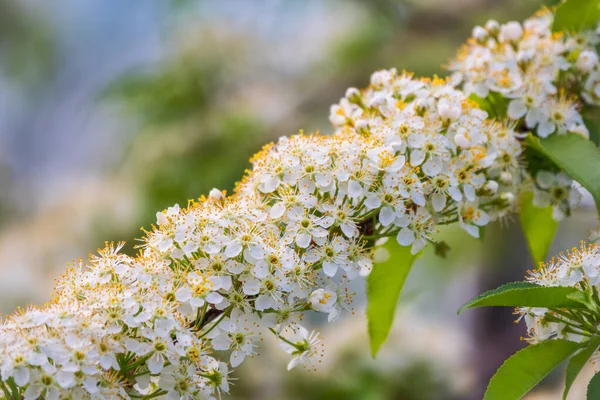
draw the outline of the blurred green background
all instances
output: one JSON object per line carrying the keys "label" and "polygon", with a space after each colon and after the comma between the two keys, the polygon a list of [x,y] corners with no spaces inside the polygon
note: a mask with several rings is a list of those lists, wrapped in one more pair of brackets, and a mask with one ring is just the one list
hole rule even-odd
{"label": "blurred green background", "polygon": [[[445,75],[442,68],[474,26],[492,18],[502,21],[525,19],[541,6],[540,1],[526,0],[324,0],[122,1],[83,2],[75,0],[0,2],[0,310],[6,313],[19,306],[48,300],[53,281],[71,260],[82,258],[108,240],[127,240],[130,253],[141,230],[154,222],[156,212],[176,203],[183,205],[214,187],[230,190],[249,165],[248,158],[266,143],[301,130],[329,133],[328,110],[350,86],[364,87],[374,70],[395,67],[423,75]],[[441,234],[453,249],[446,260],[427,253],[411,273],[391,338],[377,361],[369,358],[364,315],[364,282],[357,282],[355,314],[327,327],[316,315],[310,322],[323,331],[327,352],[320,372],[285,371],[286,360],[268,339],[263,345],[265,355],[248,362],[239,370],[231,399],[480,399],[487,381],[505,357],[523,346],[524,325],[514,325],[511,310],[470,311],[459,317],[454,312],[468,297],[503,282],[522,279],[526,269],[533,267],[518,226],[512,220],[487,228],[484,241],[473,240],[454,227]],[[562,227],[552,249],[557,252],[579,242],[595,224],[595,214],[589,198]],[[551,376],[530,398],[557,398],[560,382]],[[572,399],[582,395],[575,388]]]}

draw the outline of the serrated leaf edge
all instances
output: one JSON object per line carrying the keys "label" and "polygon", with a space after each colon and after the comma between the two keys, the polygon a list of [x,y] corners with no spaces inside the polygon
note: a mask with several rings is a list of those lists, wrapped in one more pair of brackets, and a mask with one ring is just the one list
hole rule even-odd
{"label": "serrated leaf edge", "polygon": [[[547,341],[541,342],[535,345],[530,345],[518,351],[505,360],[502,364],[494,374],[490,380],[486,389],[483,400],[486,400],[490,386],[491,386],[493,381],[497,376],[507,362],[515,357],[519,354],[523,352],[528,351],[531,347],[536,345],[545,344],[549,342],[560,342],[558,341],[572,343],[578,345],[578,343],[574,342],[564,339],[553,339]],[[543,378],[534,384],[529,387],[525,393],[527,393],[540,382]],[[556,364],[557,366],[566,359],[570,355],[566,355],[561,361]],[[576,348],[571,355],[577,350]]]}

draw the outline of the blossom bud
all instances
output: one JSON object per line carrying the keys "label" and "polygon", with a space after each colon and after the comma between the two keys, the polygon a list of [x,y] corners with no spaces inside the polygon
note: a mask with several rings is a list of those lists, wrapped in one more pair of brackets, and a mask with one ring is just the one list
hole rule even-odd
{"label": "blossom bud", "polygon": [[516,56],[517,62],[520,68],[524,71],[526,71],[531,64],[533,59],[535,55],[535,52],[530,50],[526,50],[528,51],[519,51]]}
{"label": "blossom bud", "polygon": [[493,20],[489,20],[485,25],[485,28],[490,35],[494,37],[498,35],[500,31],[500,25],[497,21]]}
{"label": "blossom bud", "polygon": [[515,21],[511,21],[513,22],[509,22],[501,27],[501,35],[504,40],[510,42],[516,42],[521,39],[523,34],[523,30],[520,23]]}
{"label": "blossom bud", "polygon": [[500,176],[500,181],[505,184],[509,184],[512,182],[512,178],[513,178],[511,173],[507,171],[503,171]]}
{"label": "blossom bud", "polygon": [[390,69],[392,70],[385,70],[377,71],[371,75],[371,84],[375,86],[382,86],[389,85],[392,81],[395,75],[396,75],[396,70],[394,69]]}
{"label": "blossom bud", "polygon": [[472,31],[472,35],[478,42],[483,43],[488,37],[488,33],[483,27],[479,26],[475,26]]}
{"label": "blossom bud", "polygon": [[496,193],[496,190],[497,192],[499,186],[497,182],[492,180],[489,180],[484,186],[485,190],[486,190],[492,194]]}
{"label": "blossom bud", "polygon": [[452,121],[456,120],[462,114],[462,109],[460,103],[453,103],[443,97],[438,103],[438,112],[442,119]]}
{"label": "blossom bud", "polygon": [[380,107],[385,106],[386,102],[386,97],[380,93],[372,98],[369,104],[370,107]]}
{"label": "blossom bud", "polygon": [[213,188],[209,193],[209,194],[208,198],[214,200],[219,201],[223,200],[224,196],[222,192],[219,190],[215,188]]}
{"label": "blossom bud", "polygon": [[355,128],[357,132],[364,135],[368,135],[369,133],[369,126],[367,121],[363,119],[359,120],[358,119],[355,123]]}
{"label": "blossom bud", "polygon": [[359,90],[355,88],[348,88],[345,95],[349,102],[357,105],[361,105],[362,103],[362,98],[361,94]]}
{"label": "blossom bud", "polygon": [[425,112],[427,110],[428,106],[427,102],[423,99],[420,99],[415,102],[415,111],[418,115],[422,116]]}
{"label": "blossom bud", "polygon": [[500,198],[506,207],[508,207],[514,204],[515,198],[514,194],[510,192],[505,192],[500,195]]}

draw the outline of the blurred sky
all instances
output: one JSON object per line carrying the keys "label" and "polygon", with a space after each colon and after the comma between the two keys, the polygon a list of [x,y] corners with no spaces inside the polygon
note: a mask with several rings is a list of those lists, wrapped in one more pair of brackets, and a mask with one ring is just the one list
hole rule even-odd
{"label": "blurred sky", "polygon": [[[123,121],[118,121],[98,101],[98,95],[113,79],[137,67],[147,67],[157,63],[168,51],[169,37],[177,28],[176,24],[193,18],[196,26],[217,19],[231,26],[231,30],[250,31],[260,40],[266,41],[278,51],[264,51],[262,62],[284,75],[304,70],[311,60],[310,49],[332,30],[332,15],[328,14],[332,1],[265,1],[185,2],[178,11],[177,2],[149,1],[144,2],[109,0],[98,2],[83,2],[75,0],[58,0],[51,3],[40,1],[23,2],[32,31],[37,23],[45,24],[52,43],[52,54],[45,59],[31,59],[26,62],[40,62],[44,64],[33,82],[14,81],[9,77],[0,77],[0,160],[10,171],[10,178],[18,190],[17,208],[36,206],[54,199],[57,185],[72,175],[95,173],[113,163],[121,152],[122,136],[126,135]],[[300,35],[307,46],[289,45]],[[11,45],[20,46],[19,41],[28,41],[26,32]],[[21,189],[31,196],[23,200]],[[3,57],[11,57],[6,51]]]}
{"label": "blurred sky", "polygon": [[164,33],[166,5],[162,2],[141,2],[110,0],[99,2],[83,2],[75,0],[61,0],[52,2],[30,1],[27,7],[32,19],[31,24],[36,24],[40,20],[47,25],[47,34],[52,37],[52,54],[45,60],[31,60],[27,62],[42,62],[47,64],[35,83],[11,81],[10,77],[2,79],[0,94],[0,157],[10,171],[12,180],[19,185],[25,184],[24,191],[32,196],[27,200],[18,199],[20,206],[37,207],[41,201],[53,198],[52,192],[65,176],[93,172],[115,160],[111,156],[118,152],[118,127],[97,105],[97,94],[116,76],[133,67],[156,62],[162,50],[161,39]]}

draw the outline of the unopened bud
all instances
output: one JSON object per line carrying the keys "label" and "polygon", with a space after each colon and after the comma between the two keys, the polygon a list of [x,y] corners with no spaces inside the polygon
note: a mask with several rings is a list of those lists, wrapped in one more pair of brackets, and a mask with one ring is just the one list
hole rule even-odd
{"label": "unopened bud", "polygon": [[485,29],[486,29],[490,36],[496,37],[500,32],[500,25],[497,21],[493,20],[489,20],[485,25]]}
{"label": "unopened bud", "polygon": [[352,88],[348,88],[345,95],[349,102],[357,105],[361,105],[362,103],[362,96],[359,90],[351,87]]}
{"label": "unopened bud", "polygon": [[367,120],[362,119],[355,122],[355,130],[359,133],[365,135],[370,134],[369,127]]}
{"label": "unopened bud", "polygon": [[522,27],[520,23],[515,21],[511,21],[513,22],[509,22],[501,27],[501,35],[503,40],[510,42],[516,42],[521,39],[522,35],[523,35],[523,31]]}
{"label": "unopened bud", "polygon": [[426,101],[422,99],[420,99],[415,102],[415,106],[414,108],[417,115],[421,116],[427,111],[428,105]]}
{"label": "unopened bud", "polygon": [[514,194],[509,192],[504,192],[500,197],[500,198],[507,208],[508,207],[515,203],[514,202],[515,198]]}
{"label": "unopened bud", "polygon": [[507,171],[503,171],[500,176],[500,181],[505,184],[507,184],[511,183],[513,178],[511,173]]}
{"label": "unopened bud", "polygon": [[485,189],[492,194],[496,193],[496,190],[497,192],[499,186],[497,182],[493,180],[489,180],[484,186]]}
{"label": "unopened bud", "polygon": [[456,104],[444,98],[438,102],[438,113],[442,119],[450,121],[454,121],[460,117],[462,110],[460,103]]}
{"label": "unopened bud", "polygon": [[208,198],[214,200],[221,201],[224,197],[224,196],[223,192],[215,188],[213,188],[209,193],[209,194]]}
{"label": "unopened bud", "polygon": [[472,31],[472,35],[474,39],[480,43],[484,43],[487,39],[488,37],[488,33],[483,27],[479,26],[475,26]]}

